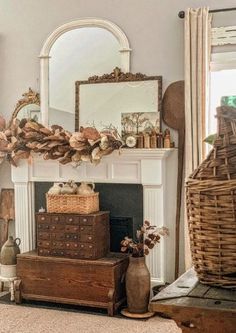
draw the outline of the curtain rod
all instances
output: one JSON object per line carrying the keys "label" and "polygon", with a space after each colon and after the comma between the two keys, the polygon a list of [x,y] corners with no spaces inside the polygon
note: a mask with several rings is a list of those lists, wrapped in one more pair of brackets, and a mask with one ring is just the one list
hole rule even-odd
{"label": "curtain rod", "polygon": [[[209,10],[209,13],[223,12],[230,11],[235,11],[236,9],[236,7],[232,7],[234,8],[227,8],[217,9]],[[185,11],[181,11],[178,13],[178,17],[182,19],[185,17]]]}

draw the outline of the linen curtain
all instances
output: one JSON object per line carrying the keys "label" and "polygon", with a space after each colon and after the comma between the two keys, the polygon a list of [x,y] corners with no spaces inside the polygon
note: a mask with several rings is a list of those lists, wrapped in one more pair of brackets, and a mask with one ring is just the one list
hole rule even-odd
{"label": "linen curtain", "polygon": [[[195,9],[189,8],[185,14],[185,128],[186,132],[185,141],[185,179],[193,172],[205,157],[205,152],[203,140],[205,137],[205,130],[206,126],[205,122],[208,104],[210,56],[211,52],[211,26],[212,16],[209,12],[208,7]],[[191,258],[188,231],[187,220],[185,217],[185,268],[188,269],[191,265]]]}

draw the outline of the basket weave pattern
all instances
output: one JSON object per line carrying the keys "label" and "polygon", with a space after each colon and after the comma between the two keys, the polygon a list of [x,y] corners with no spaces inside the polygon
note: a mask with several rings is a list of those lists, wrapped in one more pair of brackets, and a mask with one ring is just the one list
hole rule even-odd
{"label": "basket weave pattern", "polygon": [[68,213],[87,214],[94,213],[99,211],[99,193],[92,193],[94,194],[86,195],[77,195],[79,194],[71,195],[52,195],[48,194],[46,195],[47,207],[47,212],[52,213]]}
{"label": "basket weave pattern", "polygon": [[214,143],[213,149],[205,160],[190,177],[187,183],[186,195],[188,224],[189,228],[191,250],[194,267],[201,282],[211,285],[226,287],[236,287],[236,109],[229,107],[221,107],[217,109],[218,127],[217,138]]}

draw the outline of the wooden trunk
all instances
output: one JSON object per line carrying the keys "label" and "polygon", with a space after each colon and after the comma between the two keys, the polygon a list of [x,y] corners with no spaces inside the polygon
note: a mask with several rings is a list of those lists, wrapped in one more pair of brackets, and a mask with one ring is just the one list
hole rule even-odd
{"label": "wooden trunk", "polygon": [[236,333],[236,291],[231,289],[215,288],[199,283],[197,276],[193,269],[191,269],[184,274],[172,284],[159,293],[152,299],[149,307],[151,311],[164,314],[166,316],[175,320],[176,324],[181,328],[183,333]]}
{"label": "wooden trunk", "polygon": [[110,246],[109,217],[109,212],[99,212],[95,214],[82,215],[76,214],[62,214],[40,213],[36,214],[37,230],[37,241],[38,255],[47,256],[65,257],[69,258],[84,259],[97,259],[103,257],[108,253]]}
{"label": "wooden trunk", "polygon": [[128,256],[124,254],[110,254],[103,258],[96,260],[85,260],[47,257],[39,256],[34,252],[28,252],[17,256],[17,276],[19,279],[15,285],[15,295],[16,303],[20,303],[21,299],[38,300],[53,302],[73,304],[103,308],[107,308],[109,316],[112,316],[117,309],[126,299],[125,292],[125,275],[128,265]]}

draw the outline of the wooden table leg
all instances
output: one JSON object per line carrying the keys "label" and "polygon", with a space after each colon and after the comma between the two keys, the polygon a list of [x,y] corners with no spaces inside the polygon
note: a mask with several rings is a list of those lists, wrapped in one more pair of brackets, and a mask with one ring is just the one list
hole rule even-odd
{"label": "wooden table leg", "polygon": [[10,289],[9,287],[10,291],[10,300],[13,301],[15,300],[14,291],[14,281],[11,281],[10,284]]}
{"label": "wooden table leg", "polygon": [[115,293],[114,289],[110,289],[108,293],[108,298],[109,300],[107,309],[109,317],[110,316],[114,316],[115,308],[114,309],[115,301]]}
{"label": "wooden table leg", "polygon": [[3,292],[4,288],[4,282],[2,281],[0,281],[0,292]]}
{"label": "wooden table leg", "polygon": [[16,304],[20,304],[22,303],[21,288],[21,284],[22,286],[21,280],[15,280],[14,283],[15,298],[15,302]]}

